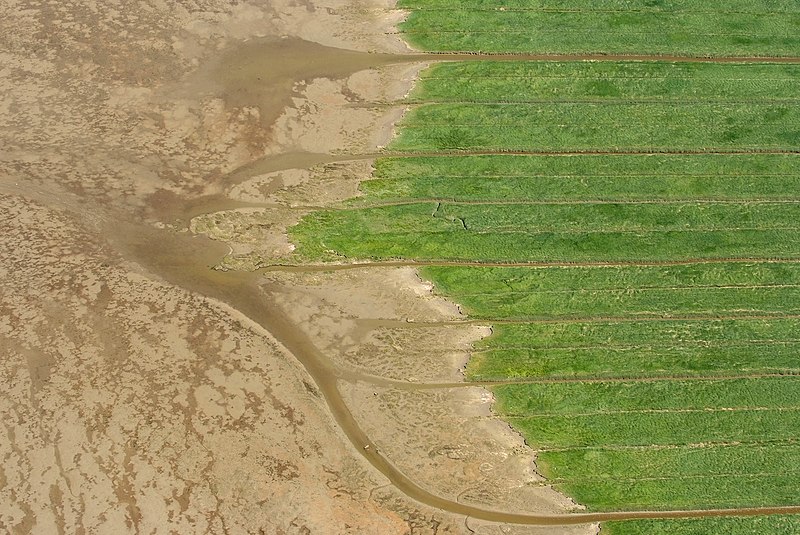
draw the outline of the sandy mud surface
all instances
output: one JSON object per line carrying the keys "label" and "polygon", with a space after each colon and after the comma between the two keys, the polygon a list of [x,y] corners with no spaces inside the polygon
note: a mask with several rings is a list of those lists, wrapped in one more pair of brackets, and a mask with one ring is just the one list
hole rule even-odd
{"label": "sandy mud surface", "polygon": [[[247,273],[287,258],[293,248],[284,230],[310,210],[351,198],[372,167],[368,155],[387,142],[402,109],[386,106],[404,95],[422,64],[405,60],[406,46],[387,32],[404,15],[382,1],[162,2],[41,2],[18,0],[0,5],[0,147],[0,411],[6,440],[0,441],[0,531],[11,533],[483,533],[593,533],[597,526],[522,528],[472,520],[412,501],[380,473],[330,414],[347,409],[392,464],[430,491],[453,500],[504,510],[548,512],[571,511],[576,505],[538,484],[532,454],[517,435],[490,416],[487,394],[479,389],[417,390],[415,385],[458,381],[472,341],[486,335],[487,328],[411,325],[460,318],[459,308],[434,296],[412,270],[322,273]],[[337,407],[323,394],[332,386],[342,393],[345,406]],[[322,369],[309,355],[324,355]]]}

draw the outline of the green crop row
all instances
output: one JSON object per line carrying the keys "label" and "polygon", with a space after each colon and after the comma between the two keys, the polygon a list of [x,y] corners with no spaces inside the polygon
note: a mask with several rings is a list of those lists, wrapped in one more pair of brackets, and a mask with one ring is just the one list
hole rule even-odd
{"label": "green crop row", "polygon": [[780,343],[792,345],[800,342],[800,319],[793,318],[783,319],[766,319],[709,320],[679,321],[672,320],[654,322],[648,321],[505,324],[495,325],[492,336],[474,344],[477,350],[540,349],[579,349],[583,348],[632,349],[655,349],[668,348],[687,349],[699,347],[706,348],[724,348],[753,346],[758,347],[774,344],[770,350]]}
{"label": "green crop row", "polygon": [[663,289],[622,288],[615,290],[575,290],[559,292],[489,293],[478,295],[463,295],[458,300],[466,312],[477,318],[525,320],[600,318],[615,318],[726,317],[792,315],[800,314],[800,287],[746,288],[687,288]]}
{"label": "green crop row", "polygon": [[674,317],[790,315],[800,312],[800,305],[793,304],[800,295],[798,289],[798,264],[789,263],[720,263],[667,266],[632,266],[544,267],[538,268],[433,266],[424,268],[424,272],[444,294],[451,296],[476,318],[499,319],[529,319]]}
{"label": "green crop row", "polygon": [[749,474],[776,474],[785,473],[800,474],[800,444],[772,444],[768,445],[741,444],[720,446],[684,446],[661,448],[645,448],[569,450],[541,452],[537,457],[537,469],[551,482],[604,480],[620,478],[619,474],[625,474],[622,479],[631,480],[670,478],[685,478],[703,476],[745,476]]}
{"label": "green crop row", "polygon": [[466,371],[468,379],[477,381],[536,378],[634,378],[686,376],[723,376],[741,374],[800,374],[800,363],[797,358],[799,344],[775,342],[774,344],[709,348],[699,347],[679,347],[605,348],[531,350],[527,349],[489,350],[473,353]]}
{"label": "green crop row", "polygon": [[419,82],[408,99],[413,102],[560,102],[576,100],[618,101],[623,100],[705,101],[720,100],[749,101],[754,99],[795,101],[800,97],[800,66],[791,64],[738,64],[651,62],[603,62],[591,61],[579,62],[481,61],[483,62],[440,63],[424,71]]}
{"label": "green crop row", "polygon": [[582,415],[510,416],[498,413],[522,433],[528,444],[535,449],[570,449],[582,447],[602,448],[658,445],[662,446],[711,443],[791,441],[797,438],[797,430],[800,423],[800,409],[742,409],[737,410],[656,412],[648,413],[638,412]]}
{"label": "green crop row", "polygon": [[455,4],[452,0],[399,0],[397,7],[407,9],[426,9],[453,10],[454,5],[464,9],[480,9],[493,11],[516,10],[565,11],[612,11],[694,12],[793,13],[800,13],[800,7],[794,0],[728,0],[722,4],[710,4],[701,0],[595,0],[590,3],[580,0],[561,0],[557,2],[550,0],[503,0],[501,5],[495,0],[461,0]]}
{"label": "green crop row", "polygon": [[[573,497],[579,502],[591,504],[591,510],[677,510],[694,508],[705,509],[725,509],[745,506],[756,507],[794,505],[797,499],[796,489],[800,487],[800,475],[778,473],[765,475],[704,477],[681,479],[666,477],[662,479],[630,481],[624,479],[565,483],[554,485],[557,489]],[[771,532],[752,532],[771,535]]]}
{"label": "green crop row", "polygon": [[734,320],[646,321],[499,324],[494,326],[493,335],[477,344],[466,371],[471,380],[494,380],[536,378],[578,378],[716,376],[747,374],[800,374],[800,361],[796,358],[800,347],[800,319],[771,318],[767,320],[738,319]]}
{"label": "green crop row", "polygon": [[[370,221],[385,223],[372,226],[370,232],[392,231],[406,223],[403,218],[410,217],[421,232],[445,232],[465,226],[469,231],[481,233],[525,232],[530,233],[558,233],[573,232],[584,233],[588,229],[594,232],[628,232],[747,229],[752,230],[800,229],[800,202],[781,203],[743,201],[735,203],[642,203],[516,204],[462,204],[441,202],[436,211],[432,211],[428,203],[374,209],[380,213],[368,217]],[[424,221],[417,221],[420,211],[424,214]]]}
{"label": "green crop row", "polygon": [[610,522],[603,524],[600,535],[753,535],[757,534],[770,535],[795,535],[800,532],[800,515],[765,515],[763,516],[745,516],[675,519],[657,519],[618,521]]}
{"label": "green crop row", "polygon": [[600,176],[500,177],[496,178],[432,176],[418,179],[377,179],[363,182],[360,187],[368,196],[356,199],[355,205],[373,203],[380,200],[399,201],[414,199],[457,202],[490,201],[588,202],[601,201],[609,202],[664,201],[670,202],[699,200],[732,201],[752,199],[767,200],[800,200],[794,193],[800,191],[800,174],[794,176],[776,175],[736,175],[710,179],[706,176],[680,176],[658,175],[625,177],[613,176]]}
{"label": "green crop row", "polygon": [[730,262],[703,264],[641,266],[633,265],[557,266],[528,268],[512,267],[476,267],[432,266],[423,268],[424,275],[434,280],[440,291],[453,296],[458,300],[464,296],[484,293],[556,291],[635,289],[646,288],[749,286],[764,286],[800,283],[800,265],[795,262],[754,262]]}
{"label": "green crop row", "polygon": [[309,258],[324,258],[332,252],[350,258],[411,258],[421,260],[467,260],[504,262],[553,261],[606,261],[739,258],[744,257],[793,259],[800,255],[800,236],[795,227],[797,218],[783,218],[795,214],[799,205],[793,203],[774,205],[765,204],[621,205],[571,205],[443,206],[425,203],[349,210],[317,212],[307,217],[291,232],[301,247],[299,253]]}
{"label": "green crop row", "polygon": [[707,259],[750,257],[794,259],[800,252],[800,235],[795,231],[758,230],[754,231],[729,231],[625,233],[583,233],[530,235],[526,233],[483,234],[466,232],[421,233],[414,237],[407,229],[375,235],[364,229],[356,227],[349,233],[343,228],[329,229],[319,221],[306,221],[291,234],[302,246],[298,253],[306,258],[325,259],[382,259],[405,258],[420,260],[430,260],[524,262],[638,261],[642,260]]}
{"label": "green crop row", "polygon": [[542,103],[534,104],[435,104],[421,106],[411,111],[402,122],[400,133],[390,145],[391,149],[402,152],[495,150],[504,151],[564,152],[569,151],[691,151],[796,150],[800,142],[800,110],[790,105],[757,103],[741,104],[730,103],[700,104],[654,103]]}
{"label": "green crop row", "polygon": [[[766,0],[754,3],[749,12],[736,12],[723,7],[716,10],[708,7],[700,12],[680,10],[636,11],[627,6],[619,11],[580,8],[562,11],[498,9],[476,9],[468,2],[454,3],[447,10],[413,9],[409,18],[399,26],[410,45],[430,51],[478,51],[492,53],[585,54],[660,54],[682,56],[794,56],[800,49],[800,38],[796,30],[800,16],[797,12],[772,12]],[[551,2],[550,7],[562,7]]]}
{"label": "green crop row", "polygon": [[714,180],[728,176],[741,176],[757,178],[761,176],[800,176],[800,155],[790,154],[670,154],[598,155],[576,154],[572,155],[513,155],[385,157],[377,161],[374,177],[385,180],[476,177],[487,178],[607,177],[638,177],[642,176],[685,177],[699,176]]}
{"label": "green crop row", "polygon": [[400,200],[427,199],[462,201],[516,201],[567,202],[594,201],[796,199],[794,192],[800,191],[800,155],[749,154],[735,155],[700,154],[696,155],[509,155],[382,158],[376,164],[375,178],[362,183],[361,188],[365,195],[356,199],[354,205]]}
{"label": "green crop row", "polygon": [[755,408],[800,408],[800,377],[762,377],[712,380],[680,380],[542,383],[503,385],[491,388],[499,398],[494,409],[505,415],[518,417],[556,415],[581,415],[682,410],[692,411]]}
{"label": "green crop row", "polygon": [[573,232],[584,233],[588,228],[595,232],[627,232],[713,230],[771,230],[800,228],[800,202],[757,202],[745,200],[737,202],[631,203],[601,203],[549,204],[527,203],[523,204],[495,203],[474,204],[411,202],[406,204],[363,208],[351,218],[352,222],[364,223],[363,228],[372,234],[393,233],[400,229],[415,228],[422,233],[434,233],[466,230],[479,233],[552,233]]}

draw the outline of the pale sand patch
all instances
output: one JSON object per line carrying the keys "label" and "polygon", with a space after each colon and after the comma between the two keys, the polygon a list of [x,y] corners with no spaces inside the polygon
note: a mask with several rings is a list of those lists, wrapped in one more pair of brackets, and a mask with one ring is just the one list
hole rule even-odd
{"label": "pale sand patch", "polygon": [[362,177],[371,173],[371,160],[359,160],[357,161],[334,162],[305,169],[289,169],[258,175],[239,184],[230,189],[228,194],[230,198],[246,202],[268,204],[279,204],[291,207],[323,207],[327,205],[333,205],[360,195],[358,188]]}
{"label": "pale sand patch", "polygon": [[504,511],[555,514],[579,509],[574,503],[542,483],[542,479],[535,470],[534,457],[519,435],[489,413],[493,397],[480,387],[414,391],[404,391],[363,384],[346,384],[343,389],[358,418],[379,449],[413,479],[423,486],[454,501]]}
{"label": "pale sand patch", "polygon": [[250,271],[257,269],[266,258],[275,261],[290,256],[295,247],[288,239],[286,228],[297,223],[304,212],[276,207],[269,210],[257,208],[244,208],[212,213],[192,218],[189,229],[194,233],[202,233],[215,240],[222,241],[229,245],[230,251],[220,263],[220,268]]}

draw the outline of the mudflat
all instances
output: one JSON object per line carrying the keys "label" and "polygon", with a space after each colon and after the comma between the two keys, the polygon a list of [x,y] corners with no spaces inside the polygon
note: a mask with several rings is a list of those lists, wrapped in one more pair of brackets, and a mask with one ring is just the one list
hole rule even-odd
{"label": "mudflat", "polygon": [[[553,492],[525,491],[525,482],[538,478],[522,439],[488,415],[489,398],[478,389],[410,391],[403,383],[457,382],[470,342],[486,334],[480,326],[441,330],[434,324],[460,317],[457,307],[432,296],[412,270],[400,268],[380,273],[297,273],[252,271],[292,251],[284,229],[316,205],[348,199],[370,170],[369,155],[389,139],[392,124],[404,110],[385,106],[405,94],[421,64],[406,60],[407,49],[390,28],[404,16],[387,2],[308,2],[232,3],[213,0],[197,5],[140,1],[134,5],[12,2],[0,7],[3,102],[0,106],[0,372],[3,378],[0,410],[7,440],[0,441],[0,530],[11,533],[553,533],[554,528],[518,527],[474,520],[412,500],[375,467],[381,459],[439,497],[488,508],[553,513],[574,509],[574,504]],[[357,449],[353,433],[366,431],[376,456]],[[423,338],[403,327],[422,321],[433,322]],[[565,533],[594,532],[593,525],[562,528]],[[348,417],[356,424],[350,430],[340,426]]]}

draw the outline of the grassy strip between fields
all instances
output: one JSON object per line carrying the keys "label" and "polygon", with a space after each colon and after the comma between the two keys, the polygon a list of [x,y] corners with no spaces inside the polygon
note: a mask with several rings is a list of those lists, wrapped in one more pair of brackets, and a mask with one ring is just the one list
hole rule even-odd
{"label": "grassy strip between fields", "polygon": [[750,443],[795,440],[800,422],[800,409],[778,409],[747,409],[724,411],[687,411],[642,413],[641,412],[581,415],[511,416],[500,415],[518,429],[534,449],[561,449],[581,447],[602,448],[658,445],[663,446],[710,443]]}
{"label": "grassy strip between fields", "polygon": [[793,215],[800,205],[738,204],[688,204],[680,206],[638,205],[579,205],[487,206],[417,203],[408,205],[313,213],[291,232],[300,245],[300,254],[309,258],[323,259],[341,256],[350,258],[483,261],[490,262],[512,262],[661,261],[683,259],[765,258],[794,259],[800,256],[800,237],[796,219],[772,218],[773,214]]}
{"label": "grassy strip between fields", "polygon": [[431,199],[459,201],[530,201],[553,202],[666,200],[670,201],[695,200],[795,199],[800,189],[800,155],[762,154],[725,155],[703,154],[699,155],[539,155],[519,156],[509,155],[384,158],[377,162],[373,179],[361,183],[361,190],[366,194],[352,201],[355,206],[385,201],[403,201],[419,199]]}
{"label": "grassy strip between fields", "polygon": [[537,458],[537,466],[540,472],[547,477],[548,481],[556,483],[622,479],[628,481],[670,479],[688,479],[698,477],[738,477],[756,474],[800,474],[800,445],[793,443],[775,444],[700,445],[665,447],[650,447],[619,449],[576,449],[541,452]]}
{"label": "grassy strip between fields", "polygon": [[639,520],[607,522],[602,526],[601,535],[753,535],[757,534],[772,535],[795,535],[800,532],[800,515],[771,515],[769,516],[757,516],[689,519]]}
{"label": "grassy strip between fields", "polygon": [[800,366],[797,355],[800,350],[800,319],[753,319],[726,320],[587,322],[494,325],[492,336],[478,343],[465,371],[471,380],[593,378],[626,378],[754,375],[761,374],[799,374]]}
{"label": "grassy strip between fields", "polygon": [[639,10],[635,4],[615,2],[586,4],[555,2],[514,2],[509,5],[493,6],[481,2],[463,1],[448,3],[446,10],[440,2],[401,2],[400,6],[411,10],[411,16],[399,26],[405,37],[413,46],[432,51],[469,51],[556,54],[602,53],[609,54],[663,54],[687,56],[793,56],[798,54],[800,43],[796,28],[800,15],[795,3],[783,2],[778,5],[767,0],[722,5],[682,2],[675,5],[660,3],[661,9],[647,9],[643,2]]}
{"label": "grassy strip between fields", "polygon": [[508,62],[481,61],[483,62],[442,63],[424,71],[418,84],[407,100],[414,102],[534,102],[538,101],[567,102],[574,100],[616,101],[657,100],[682,102],[703,100],[744,102],[753,100],[778,101],[797,101],[800,97],[800,65],[788,64],[736,64],[649,62]]}
{"label": "grassy strip between fields", "polygon": [[526,104],[466,104],[456,103],[423,105],[414,109],[403,119],[401,132],[390,145],[391,149],[402,152],[494,150],[499,151],[593,151],[599,148],[608,151],[756,151],[761,150],[796,151],[800,145],[800,108],[786,104],[753,102],[747,104],[725,103],[548,103]]}
{"label": "grassy strip between fields", "polygon": [[800,377],[765,377],[715,380],[671,380],[647,382],[631,381],[627,382],[551,383],[507,385],[492,387],[499,400],[494,410],[507,416],[587,415],[636,412],[653,413],[660,411],[720,411],[756,407],[766,409],[792,408],[800,407]]}
{"label": "grassy strip between fields", "polygon": [[[634,11],[657,12],[725,12],[748,13],[800,13],[800,7],[794,0],[728,0],[723,4],[710,4],[701,0],[650,0],[646,1],[616,0],[595,0],[590,3],[580,0],[561,0],[557,2],[550,0],[503,0],[501,7],[496,0],[462,0],[455,4],[465,9],[483,9],[492,11],[517,10],[523,9],[549,11],[618,11],[625,12]],[[397,7],[407,9],[436,9],[449,11],[454,8],[454,2],[450,0],[399,0]]]}
{"label": "grassy strip between fields", "polygon": [[435,283],[439,291],[455,299],[474,317],[492,319],[545,319],[602,318],[607,317],[628,318],[692,316],[735,316],[792,315],[800,313],[800,292],[796,285],[800,280],[800,263],[724,263],[656,266],[543,267],[539,268],[431,266],[423,268],[423,273]]}
{"label": "grassy strip between fields", "polygon": [[775,474],[736,476],[705,477],[678,479],[627,481],[623,479],[555,484],[557,489],[568,494],[585,503],[592,503],[595,510],[615,510],[619,508],[634,510],[671,510],[692,508],[713,509],[735,508],[744,505],[760,506],[795,505],[797,499],[796,490],[800,485],[800,475],[779,472]]}

